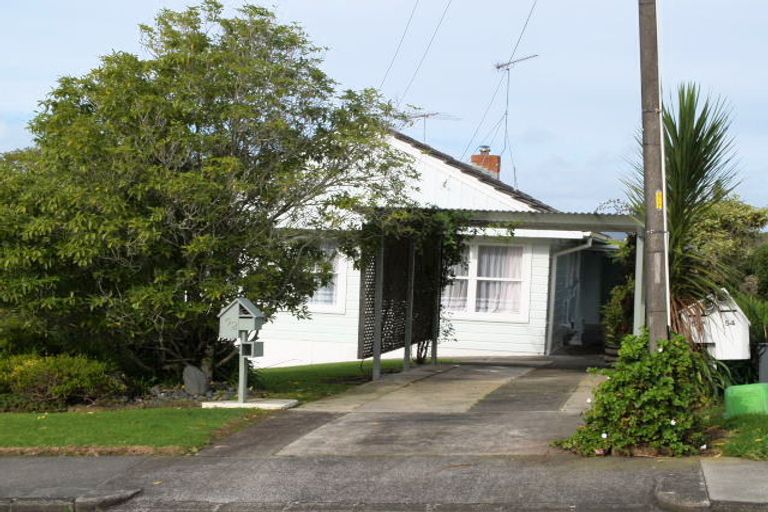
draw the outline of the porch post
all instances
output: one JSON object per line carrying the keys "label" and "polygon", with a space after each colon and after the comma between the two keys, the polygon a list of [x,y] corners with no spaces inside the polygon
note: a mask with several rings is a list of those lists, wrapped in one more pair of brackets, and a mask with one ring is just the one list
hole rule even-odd
{"label": "porch post", "polygon": [[374,325],[373,350],[373,359],[372,380],[378,380],[381,375],[381,357],[382,341],[383,291],[384,257],[384,239],[382,236],[377,253],[375,263],[375,286],[374,309]]}
{"label": "porch post", "polygon": [[415,274],[415,244],[413,239],[409,239],[409,246],[408,281],[406,299],[407,303],[404,346],[403,371],[408,371],[411,360],[411,352],[413,328],[413,318]]}
{"label": "porch post", "polygon": [[554,332],[554,316],[555,300],[558,266],[558,262],[559,258],[556,252],[553,252],[550,261],[550,274],[548,294],[547,324],[545,348],[545,354],[548,355],[552,352],[553,348]]}
{"label": "porch post", "polygon": [[439,237],[436,253],[436,270],[435,311],[434,315],[432,343],[431,348],[431,361],[432,365],[436,365],[437,363],[438,340],[440,332],[441,297],[442,287],[442,237]]}
{"label": "porch post", "polygon": [[644,279],[644,239],[638,231],[636,246],[635,274],[634,293],[633,331],[634,336],[640,335],[645,325],[645,320],[646,312],[643,281]]}

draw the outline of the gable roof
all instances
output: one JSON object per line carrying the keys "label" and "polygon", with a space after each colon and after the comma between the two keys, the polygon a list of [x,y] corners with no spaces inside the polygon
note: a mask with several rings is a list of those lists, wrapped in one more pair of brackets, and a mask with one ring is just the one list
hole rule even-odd
{"label": "gable roof", "polygon": [[558,210],[507,184],[489,175],[479,168],[471,164],[463,162],[422,142],[395,130],[391,130],[392,136],[405,143],[432,157],[437,159],[469,176],[473,177],[485,185],[491,187],[495,190],[523,203],[540,212],[557,212]]}

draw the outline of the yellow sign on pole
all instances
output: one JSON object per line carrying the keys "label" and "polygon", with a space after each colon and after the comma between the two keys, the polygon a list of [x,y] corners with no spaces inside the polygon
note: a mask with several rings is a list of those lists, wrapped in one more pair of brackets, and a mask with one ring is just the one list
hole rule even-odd
{"label": "yellow sign on pole", "polygon": [[656,209],[659,210],[663,209],[663,195],[662,191],[656,191],[655,200],[656,198]]}

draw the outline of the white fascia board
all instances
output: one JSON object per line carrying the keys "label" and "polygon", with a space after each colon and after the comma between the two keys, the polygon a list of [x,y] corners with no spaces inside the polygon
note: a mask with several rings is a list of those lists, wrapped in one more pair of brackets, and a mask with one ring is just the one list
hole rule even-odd
{"label": "white fascia board", "polygon": [[[588,231],[541,230],[526,229],[512,229],[514,238],[541,239],[554,239],[577,240],[586,239],[594,234]],[[510,230],[503,228],[481,228],[474,231],[465,229],[464,233],[473,233],[477,236],[482,237],[510,237]]]}
{"label": "white fascia board", "polygon": [[588,231],[573,231],[551,230],[514,229],[514,234],[516,237],[525,238],[537,238],[560,239],[578,240],[585,239],[593,235],[593,233]]}

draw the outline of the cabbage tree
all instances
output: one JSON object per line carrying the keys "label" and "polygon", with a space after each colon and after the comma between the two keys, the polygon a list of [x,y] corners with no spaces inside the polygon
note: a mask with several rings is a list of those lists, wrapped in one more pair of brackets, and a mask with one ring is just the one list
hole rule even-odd
{"label": "cabbage tree", "polygon": [[[663,114],[669,243],[669,271],[671,302],[672,330],[686,334],[690,326],[681,320],[681,313],[689,309],[697,318],[710,298],[718,295],[734,276],[735,268],[707,248],[706,226],[718,207],[728,198],[736,183],[733,140],[728,132],[730,125],[729,111],[722,100],[701,96],[698,86],[693,83],[679,86],[675,99],[670,106],[665,105]],[[636,166],[636,172],[630,182],[630,200],[636,213],[643,219],[643,166]]]}

